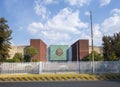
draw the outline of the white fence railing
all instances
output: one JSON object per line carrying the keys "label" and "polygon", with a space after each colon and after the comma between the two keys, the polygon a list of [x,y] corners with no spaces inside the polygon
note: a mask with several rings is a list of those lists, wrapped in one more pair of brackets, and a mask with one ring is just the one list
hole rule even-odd
{"label": "white fence railing", "polygon": [[[0,63],[0,73],[3,74],[7,73],[11,74],[18,73],[30,73],[34,74],[35,73],[39,74],[44,73],[72,73],[70,72],[77,73],[92,73],[93,71],[92,65],[93,66],[92,62],[85,62],[81,61],[79,62],[38,62],[22,63]],[[94,64],[94,73],[120,73],[120,61],[95,61]]]}
{"label": "white fence railing", "polygon": [[0,73],[4,74],[7,73],[11,74],[16,73],[38,73],[39,71],[39,63],[33,62],[29,62],[31,63],[1,63],[0,66]]}

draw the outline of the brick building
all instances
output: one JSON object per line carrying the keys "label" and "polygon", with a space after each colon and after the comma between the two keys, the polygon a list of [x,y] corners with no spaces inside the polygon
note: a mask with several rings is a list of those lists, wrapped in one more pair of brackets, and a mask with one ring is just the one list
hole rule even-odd
{"label": "brick building", "polygon": [[[30,41],[30,45],[26,46],[12,46],[9,53],[10,54],[10,58],[13,58],[14,54],[17,53],[22,53],[24,56],[24,51],[27,47],[32,46],[38,50],[38,54],[33,57],[36,58],[41,61],[45,61],[44,62],[48,60],[46,59],[53,61],[62,61],[60,60],[67,61],[75,61],[80,60],[84,57],[88,55],[90,52],[91,54],[91,46],[89,46],[89,41],[87,40],[79,40],[77,41],[69,47],[68,45],[49,45],[51,46],[47,48],[47,45],[40,39],[31,39]],[[103,52],[102,47],[98,47],[94,46],[94,51],[99,52],[97,53],[102,54]],[[64,53],[60,55],[57,53],[60,53],[62,52]]]}
{"label": "brick building", "polygon": [[88,55],[89,55],[89,41],[87,40],[79,40],[77,41],[73,44],[72,44],[71,48],[72,46],[72,61],[79,61]]}
{"label": "brick building", "polygon": [[40,39],[31,39],[30,42],[30,46],[31,46],[37,49],[38,50],[38,54],[35,55],[32,59],[36,58],[40,61],[45,61],[43,62],[47,61],[47,57],[46,59],[47,53],[47,45]]}

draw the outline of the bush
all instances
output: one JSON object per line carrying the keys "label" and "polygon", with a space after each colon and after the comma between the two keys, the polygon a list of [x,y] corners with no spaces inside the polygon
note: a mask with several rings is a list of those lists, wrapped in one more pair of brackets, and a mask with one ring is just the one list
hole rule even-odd
{"label": "bush", "polygon": [[[94,60],[97,61],[103,61],[104,59],[102,55],[94,51]],[[82,59],[82,61],[91,61],[92,59],[92,53],[90,53],[90,54]]]}

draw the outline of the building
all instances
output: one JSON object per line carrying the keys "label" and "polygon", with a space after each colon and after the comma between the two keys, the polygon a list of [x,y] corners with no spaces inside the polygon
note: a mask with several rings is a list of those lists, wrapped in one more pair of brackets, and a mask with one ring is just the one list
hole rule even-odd
{"label": "building", "polygon": [[[103,54],[103,50],[102,46],[94,46],[93,49],[94,47],[94,51],[102,55]],[[92,46],[89,46],[89,55],[92,51]]]}
{"label": "building", "polygon": [[[43,62],[48,61],[75,61],[80,60],[84,57],[88,55],[90,52],[91,54],[92,49],[91,51],[91,46],[89,46],[89,41],[87,40],[79,40],[77,41],[69,47],[68,45],[50,45],[48,48],[47,45],[40,39],[31,39],[30,41],[30,45],[26,46],[12,46],[9,53],[10,54],[10,58],[13,58],[14,54],[17,53],[22,53],[24,56],[24,52],[27,47],[32,46],[38,50],[38,54],[33,57],[34,60],[34,58],[40,61],[45,61]],[[100,47],[94,46],[94,51],[95,51],[100,54],[104,53],[103,52],[102,47]]]}
{"label": "building", "polygon": [[89,55],[89,41],[87,40],[80,40],[76,41],[71,47],[72,47],[72,61],[79,61],[83,59],[85,57]]}
{"label": "building", "polygon": [[69,46],[67,45],[51,45],[49,49],[49,60],[52,61],[68,61],[68,54],[69,56],[68,52]]}
{"label": "building", "polygon": [[43,62],[47,61],[47,57],[46,59],[47,55],[47,45],[40,39],[31,39],[30,42],[30,46],[31,46],[37,49],[38,50],[38,54],[35,55],[32,59],[32,60],[36,59],[40,61],[45,61]]}
{"label": "building", "polygon": [[25,51],[26,47],[30,47],[28,46],[11,46],[11,48],[9,52],[10,58],[13,58],[14,54],[17,53],[22,53],[23,56],[24,54],[24,49]]}

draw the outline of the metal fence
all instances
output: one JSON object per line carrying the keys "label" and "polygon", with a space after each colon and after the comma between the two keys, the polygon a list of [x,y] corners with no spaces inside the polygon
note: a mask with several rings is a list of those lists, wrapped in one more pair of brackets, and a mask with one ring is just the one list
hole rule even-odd
{"label": "metal fence", "polygon": [[81,61],[79,62],[38,62],[22,63],[0,63],[0,73],[3,74],[7,73],[11,74],[18,73],[30,73],[34,74],[35,73],[39,74],[43,73],[120,73],[120,61],[95,61],[94,64],[94,72],[93,71],[93,67],[92,69],[93,63],[91,62],[85,62]]}
{"label": "metal fence", "polygon": [[29,62],[31,63],[0,63],[0,73],[3,74],[10,73],[8,74],[21,73],[38,73],[39,71],[39,63],[33,62]]}
{"label": "metal fence", "polygon": [[85,62],[81,61],[83,62],[61,62],[63,63],[59,62],[47,62],[42,64],[42,72],[44,73],[48,73],[46,72],[50,73],[69,72],[81,73],[120,73],[120,61],[95,61],[94,64],[94,72],[93,71],[93,63],[91,62]]}

